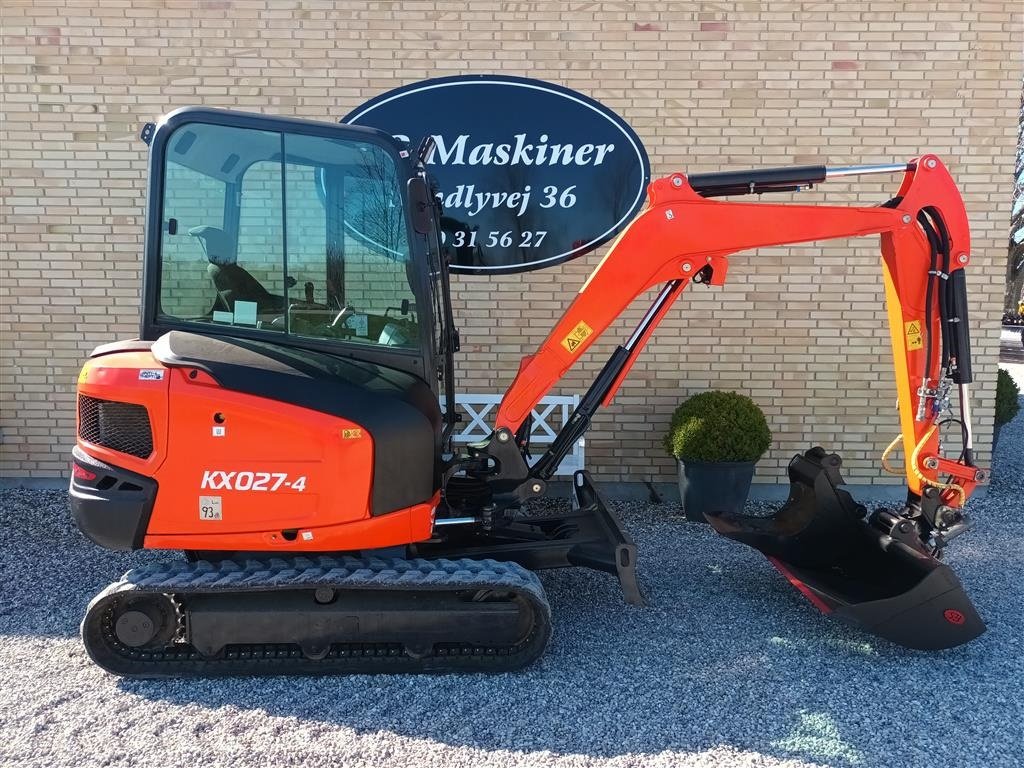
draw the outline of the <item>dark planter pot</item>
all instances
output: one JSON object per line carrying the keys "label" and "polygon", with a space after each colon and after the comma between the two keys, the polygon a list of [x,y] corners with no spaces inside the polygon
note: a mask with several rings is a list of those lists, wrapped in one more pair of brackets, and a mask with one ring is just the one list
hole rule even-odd
{"label": "dark planter pot", "polygon": [[712,463],[679,460],[679,489],[686,520],[706,523],[705,513],[726,512],[741,514],[749,494],[756,462],[716,462]]}

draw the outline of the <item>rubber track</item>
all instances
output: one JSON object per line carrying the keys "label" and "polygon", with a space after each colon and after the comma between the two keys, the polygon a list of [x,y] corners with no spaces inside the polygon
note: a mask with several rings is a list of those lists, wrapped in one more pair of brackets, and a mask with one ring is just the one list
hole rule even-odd
{"label": "rubber track", "polygon": [[[150,565],[130,571],[91,600],[80,629],[89,656],[105,670],[125,677],[201,677],[243,675],[487,672],[503,672],[527,666],[543,653],[551,632],[549,606],[537,575],[517,564],[492,560],[363,559],[348,557],[300,557],[244,561],[194,562],[176,561]],[[411,658],[396,644],[335,644],[324,660],[307,659],[294,645],[233,645],[217,658],[206,658],[186,644],[174,644],[167,650],[146,651],[127,647],[118,641],[112,630],[114,607],[120,597],[149,593],[174,595],[187,612],[189,594],[201,594],[300,589],[320,588],[401,591],[457,591],[483,589],[510,591],[524,598],[534,611],[535,625],[528,638],[513,648],[469,646],[454,647],[422,659]]]}

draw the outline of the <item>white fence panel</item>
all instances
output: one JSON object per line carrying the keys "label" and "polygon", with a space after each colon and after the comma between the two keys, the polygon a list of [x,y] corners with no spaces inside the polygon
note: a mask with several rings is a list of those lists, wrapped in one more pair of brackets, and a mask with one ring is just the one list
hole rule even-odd
{"label": "white fence panel", "polygon": [[[530,443],[532,458],[529,463],[535,463],[554,440],[559,430],[568,420],[579,403],[579,395],[567,396],[552,395],[543,398],[534,409]],[[492,430],[490,423],[502,398],[500,394],[478,394],[466,393],[456,395],[456,406],[463,415],[463,421],[458,423],[452,438],[454,444],[480,441],[488,437]],[[585,449],[585,438],[580,438],[556,469],[555,475],[572,475],[575,471],[584,469]]]}

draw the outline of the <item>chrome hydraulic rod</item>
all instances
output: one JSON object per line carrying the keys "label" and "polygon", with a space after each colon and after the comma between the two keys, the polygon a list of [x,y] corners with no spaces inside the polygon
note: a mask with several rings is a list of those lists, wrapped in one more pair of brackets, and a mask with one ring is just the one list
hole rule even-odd
{"label": "chrome hydraulic rod", "polygon": [[678,287],[678,281],[672,281],[664,286],[624,346],[625,349],[631,352],[639,341],[647,332],[655,318],[663,308],[665,303],[671,296]]}
{"label": "chrome hydraulic rod", "polygon": [[689,175],[688,182],[697,193],[704,197],[802,191],[830,179],[861,175],[901,173],[914,170],[914,163],[829,167],[823,165],[764,168]]}
{"label": "chrome hydraulic rod", "polygon": [[480,522],[479,518],[473,517],[453,517],[449,518],[437,518],[434,522],[435,527],[441,527],[457,525],[468,525]]}
{"label": "chrome hydraulic rod", "polygon": [[578,405],[541,458],[531,467],[531,477],[548,480],[572,447],[588,429],[593,416],[615,386],[633,356],[640,351],[638,346],[651,329],[659,315],[675,297],[680,287],[681,280],[673,280],[666,283],[624,346],[618,346],[609,358],[599,375],[581,399]]}
{"label": "chrome hydraulic rod", "polygon": [[901,173],[914,170],[914,163],[903,163],[901,164],[886,164],[851,166],[841,166],[832,168],[826,167],[825,174],[826,179],[862,175]]}
{"label": "chrome hydraulic rod", "polygon": [[970,398],[969,385],[965,383],[958,384],[961,419],[964,431],[964,444],[963,448],[965,458],[968,464],[973,464],[973,429],[970,404]]}

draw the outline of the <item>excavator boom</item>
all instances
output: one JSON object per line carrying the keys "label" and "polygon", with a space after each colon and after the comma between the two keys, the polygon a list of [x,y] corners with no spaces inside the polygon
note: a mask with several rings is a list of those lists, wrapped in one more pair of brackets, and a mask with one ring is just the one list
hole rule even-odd
{"label": "excavator boom", "polygon": [[[544,480],[565,450],[586,428],[597,406],[609,404],[640,350],[676,298],[691,283],[723,285],[732,253],[763,247],[878,234],[899,408],[900,433],[883,456],[884,469],[905,475],[908,491],[907,508],[897,513],[881,510],[871,517],[841,489],[840,458],[818,448],[795,457],[790,466],[791,501],[771,519],[751,519],[720,514],[710,521],[717,530],[760,549],[815,605],[909,646],[942,647],[967,641],[984,627],[952,572],[936,559],[947,542],[969,528],[963,505],[988,472],[974,465],[969,401],[971,374],[965,275],[970,259],[969,225],[961,197],[947,169],[935,155],[925,155],[906,164],[832,169],[821,167],[760,170],[696,176],[671,175],[650,184],[647,205],[612,246],[537,352],[524,358],[500,405],[495,429],[518,433],[533,407],[625,309],[646,290],[662,286],[652,306],[628,341],[615,351],[561,437],[533,469]],[[717,196],[803,189],[831,178],[864,173],[903,173],[902,185],[893,199],[878,207],[841,207],[716,201]],[[944,417],[960,425],[962,449],[957,459],[941,454],[939,427]],[[901,444],[904,457],[903,470],[893,470],[886,459]],[[949,415],[951,385],[958,387],[960,416]],[[911,623],[931,628],[914,632]]]}
{"label": "excavator boom", "polygon": [[[964,285],[963,269],[969,263],[970,245],[966,213],[958,191],[944,164],[931,154],[903,166],[880,166],[887,171],[902,170],[906,177],[891,205],[876,207],[839,207],[717,201],[705,198],[679,173],[657,180],[649,188],[648,205],[616,240],[537,352],[523,359],[516,377],[504,396],[495,424],[515,431],[532,409],[590,345],[643,293],[656,286],[674,286],[658,305],[658,313],[632,349],[631,364],[675,297],[693,281],[722,286],[726,279],[730,254],[756,248],[881,234],[882,264],[897,384],[908,487],[917,494],[923,485],[938,481],[939,467],[912,466],[913,452],[925,440],[918,457],[935,456],[938,434],[928,435],[938,412],[919,418],[922,401],[936,412],[934,385],[939,375],[942,323],[936,307],[926,308],[929,286],[939,279],[961,291]],[[940,275],[932,274],[944,265],[932,265],[932,244],[918,217],[925,210],[934,212],[946,227],[946,252],[954,254]],[[708,174],[698,178],[698,187],[707,193],[753,187],[755,193],[792,189],[799,183],[790,176],[780,188],[734,183],[737,172],[724,175],[723,187],[712,186]],[[957,359],[963,386],[970,382],[969,347]],[[609,404],[629,369],[627,362],[606,395],[603,404]],[[964,471],[958,480],[973,488],[977,473]],[[958,329],[966,340],[966,315]],[[851,176],[851,169],[840,169],[840,176]],[[957,507],[966,499],[955,493]],[[936,289],[932,302],[940,300]]]}

